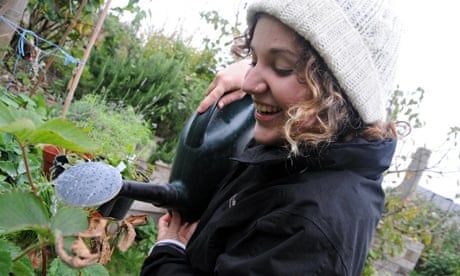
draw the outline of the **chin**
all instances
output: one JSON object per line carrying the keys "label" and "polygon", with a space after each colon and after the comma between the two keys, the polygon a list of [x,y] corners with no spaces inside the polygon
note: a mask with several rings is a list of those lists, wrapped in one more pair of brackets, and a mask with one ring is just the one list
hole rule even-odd
{"label": "chin", "polygon": [[254,130],[254,138],[258,143],[266,145],[273,145],[278,144],[282,141],[281,137],[282,137],[279,131],[276,131],[272,129],[268,129],[256,126]]}

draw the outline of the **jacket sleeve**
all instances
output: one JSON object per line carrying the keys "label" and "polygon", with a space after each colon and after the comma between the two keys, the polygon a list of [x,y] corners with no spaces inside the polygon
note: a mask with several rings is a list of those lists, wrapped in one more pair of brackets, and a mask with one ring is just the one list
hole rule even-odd
{"label": "jacket sleeve", "polygon": [[193,275],[192,271],[185,253],[183,249],[171,244],[164,244],[166,245],[155,246],[147,258],[142,265],[141,276],[146,275],[152,276],[159,275],[176,275],[180,276]]}
{"label": "jacket sleeve", "polygon": [[286,214],[278,216],[269,216],[258,220],[248,232],[239,237],[234,237],[234,244],[227,244],[227,250],[216,259],[215,275],[267,275],[348,275],[342,259],[337,250],[317,225],[308,219],[295,217]]}

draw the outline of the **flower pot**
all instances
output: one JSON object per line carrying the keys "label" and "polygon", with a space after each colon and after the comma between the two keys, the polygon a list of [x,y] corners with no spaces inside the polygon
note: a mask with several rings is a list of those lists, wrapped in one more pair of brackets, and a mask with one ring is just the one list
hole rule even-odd
{"label": "flower pot", "polygon": [[60,147],[52,145],[45,145],[43,148],[42,152],[43,162],[43,172],[47,179],[49,180],[51,175],[51,169],[56,156],[61,154],[62,153],[62,149]]}
{"label": "flower pot", "polygon": [[[68,161],[65,155],[69,152],[62,148],[58,146],[52,145],[48,144],[50,145],[45,145],[42,150],[43,166],[43,173],[46,177],[49,180],[58,176],[61,171],[62,173],[63,169],[56,175],[53,176],[52,174],[53,164],[54,166],[58,156],[62,156],[62,160],[58,158],[59,163],[64,163],[64,164],[68,163]],[[92,160],[93,158],[92,154],[88,153],[85,153],[81,155],[83,159],[88,160]]]}

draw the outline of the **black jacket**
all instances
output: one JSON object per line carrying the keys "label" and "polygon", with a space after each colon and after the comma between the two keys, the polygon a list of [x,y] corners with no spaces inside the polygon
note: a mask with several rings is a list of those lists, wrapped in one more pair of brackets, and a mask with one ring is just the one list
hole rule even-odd
{"label": "black jacket", "polygon": [[396,142],[390,139],[370,142],[361,139],[346,143],[333,143],[319,150],[303,150],[303,157],[289,158],[285,150],[257,145],[251,147],[238,159],[240,163],[235,171],[227,177],[207,208],[185,252],[173,246],[157,246],[143,264],[143,275],[280,275],[361,275],[373,234],[384,204],[384,194],[381,188],[382,174],[390,165]]}

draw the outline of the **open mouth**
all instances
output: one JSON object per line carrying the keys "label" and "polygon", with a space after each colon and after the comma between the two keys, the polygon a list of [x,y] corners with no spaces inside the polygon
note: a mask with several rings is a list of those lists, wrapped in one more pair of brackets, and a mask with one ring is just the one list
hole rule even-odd
{"label": "open mouth", "polygon": [[283,110],[277,107],[255,103],[255,107],[258,113],[264,114],[268,115],[277,113]]}

